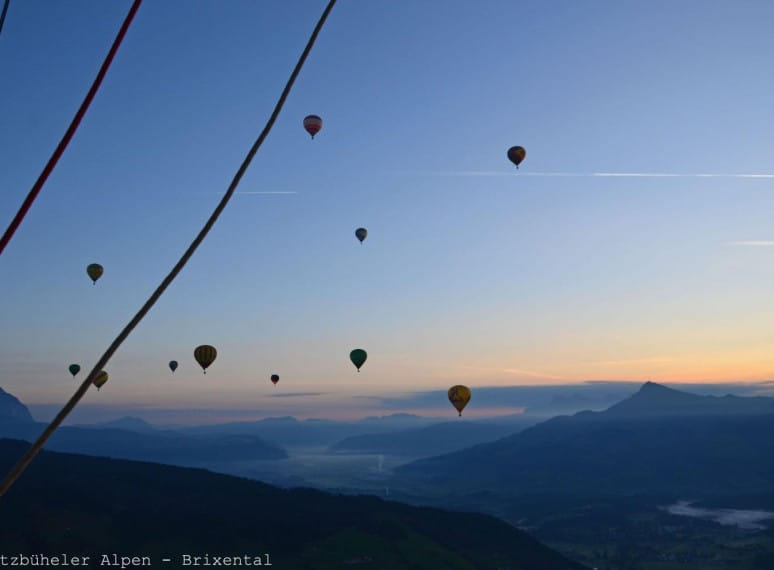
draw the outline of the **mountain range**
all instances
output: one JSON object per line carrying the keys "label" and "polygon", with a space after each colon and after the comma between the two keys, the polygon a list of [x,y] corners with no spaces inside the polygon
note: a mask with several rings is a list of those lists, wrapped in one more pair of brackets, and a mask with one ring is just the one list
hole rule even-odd
{"label": "mountain range", "polygon": [[[337,496],[309,489],[283,490],[258,482],[195,469],[43,451],[0,502],[0,553],[65,553],[99,561],[104,553],[129,553],[163,566],[162,558],[170,558],[174,567],[183,567],[183,554],[214,557],[250,555],[283,569],[330,570],[355,566],[377,570],[398,568],[445,569],[581,570],[586,567],[567,559],[502,521],[483,515],[414,507],[370,497]],[[5,473],[28,446],[25,442],[2,439],[0,443],[0,468]]]}
{"label": "mountain range", "polygon": [[703,497],[741,493],[774,495],[774,398],[765,397],[701,396],[675,390],[649,382],[631,397],[600,412],[580,412],[572,416],[559,416],[502,439],[448,454],[416,461],[396,468],[391,487],[438,495],[486,492],[499,497],[521,497],[542,495],[621,496],[640,494]]}
{"label": "mountain range", "polygon": [[[217,435],[187,435],[168,430],[155,430],[148,424],[136,418],[125,418],[106,424],[86,427],[60,426],[45,445],[47,449],[110,457],[154,461],[170,464],[199,466],[214,461],[236,461],[281,459],[287,457],[285,450],[256,436],[231,434]],[[0,389],[0,437],[6,437],[34,441],[47,425],[35,422],[27,409],[17,398]]]}

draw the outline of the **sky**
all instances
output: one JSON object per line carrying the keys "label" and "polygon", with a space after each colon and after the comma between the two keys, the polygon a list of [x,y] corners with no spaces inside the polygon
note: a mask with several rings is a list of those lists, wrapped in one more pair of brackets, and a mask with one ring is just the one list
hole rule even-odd
{"label": "sky", "polygon": [[[444,1],[338,0],[272,131],[225,211],[191,261],[106,367],[111,379],[100,391],[89,390],[82,406],[174,410],[193,419],[203,410],[239,410],[256,416],[349,417],[419,409],[428,392],[443,402],[452,384],[470,385],[473,395],[467,414],[518,412],[519,399],[494,399],[476,409],[476,390],[611,381],[749,385],[774,379],[774,314],[770,291],[774,276],[774,111],[771,106],[774,3],[762,1]],[[262,128],[326,3],[322,0],[144,1],[94,102],[64,156],[0,260],[0,386],[39,410],[60,406],[183,253],[212,211]],[[5,229],[73,117],[132,2],[30,0],[11,4],[0,38],[0,221]],[[215,345],[219,357],[204,375],[192,357],[199,344]],[[319,114],[325,123],[313,141],[301,126],[304,115]],[[510,146],[525,146],[527,156],[518,171],[505,157]],[[353,348],[365,348],[369,359],[358,373],[347,357]],[[93,286],[84,269],[95,261],[105,266],[104,276]],[[77,362],[85,369],[75,381],[66,370]],[[353,234],[358,226],[369,230],[362,245]],[[172,358],[181,364],[174,374],[166,366]]]}

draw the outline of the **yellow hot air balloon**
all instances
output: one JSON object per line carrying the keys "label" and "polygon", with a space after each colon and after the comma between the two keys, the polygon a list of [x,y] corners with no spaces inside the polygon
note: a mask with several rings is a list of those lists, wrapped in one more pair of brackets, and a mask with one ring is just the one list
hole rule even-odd
{"label": "yellow hot air balloon", "polygon": [[448,391],[448,399],[457,410],[460,417],[463,410],[471,398],[471,392],[468,387],[461,385],[454,385]]}
{"label": "yellow hot air balloon", "polygon": [[206,368],[212,364],[217,355],[217,351],[212,345],[199,345],[194,351],[194,357],[203,369],[203,370],[206,375]]}
{"label": "yellow hot air balloon", "polygon": [[99,372],[97,376],[94,378],[93,383],[96,386],[98,390],[108,381],[108,373],[103,370]]}

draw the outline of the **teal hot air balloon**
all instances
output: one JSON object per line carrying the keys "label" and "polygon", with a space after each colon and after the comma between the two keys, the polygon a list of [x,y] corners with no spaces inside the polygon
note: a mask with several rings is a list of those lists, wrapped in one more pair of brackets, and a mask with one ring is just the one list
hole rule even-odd
{"label": "teal hot air balloon", "polygon": [[359,373],[361,367],[365,362],[367,358],[367,354],[365,350],[361,349],[356,349],[351,351],[350,355],[350,359],[357,369]]}
{"label": "teal hot air balloon", "polygon": [[358,240],[362,243],[367,236],[367,232],[368,233],[366,229],[361,227],[362,228],[358,228],[355,232],[355,234]]}
{"label": "teal hot air balloon", "polygon": [[77,364],[70,364],[68,368],[69,372],[75,377],[80,370],[82,368]]}

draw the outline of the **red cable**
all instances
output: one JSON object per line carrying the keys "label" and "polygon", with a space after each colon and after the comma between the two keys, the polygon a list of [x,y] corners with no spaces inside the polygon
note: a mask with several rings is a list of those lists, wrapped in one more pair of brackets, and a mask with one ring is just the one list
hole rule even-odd
{"label": "red cable", "polygon": [[134,0],[132,5],[115,40],[92,85],[65,134],[57,147],[11,223],[0,241],[0,255],[12,237],[29,209],[72,138],[97,91],[122,41],[142,0]]}

